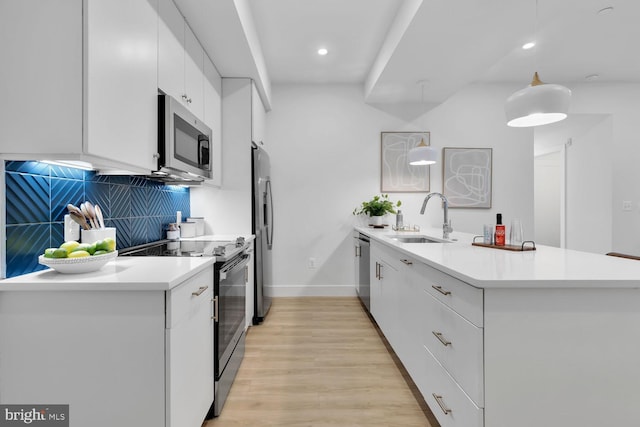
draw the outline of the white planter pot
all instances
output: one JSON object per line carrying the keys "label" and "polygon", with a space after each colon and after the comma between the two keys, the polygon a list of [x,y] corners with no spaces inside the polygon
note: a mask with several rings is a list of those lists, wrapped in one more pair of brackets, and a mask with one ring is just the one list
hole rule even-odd
{"label": "white planter pot", "polygon": [[379,226],[383,224],[383,216],[372,216],[371,215],[370,220],[371,225],[375,225]]}

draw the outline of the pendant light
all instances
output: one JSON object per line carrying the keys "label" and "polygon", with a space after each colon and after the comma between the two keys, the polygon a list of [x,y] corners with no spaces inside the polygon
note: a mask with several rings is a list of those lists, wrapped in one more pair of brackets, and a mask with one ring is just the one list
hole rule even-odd
{"label": "pendant light", "polygon": [[[507,121],[507,125],[511,127],[528,127],[544,125],[560,121],[566,118],[568,113],[571,97],[571,91],[564,86],[556,84],[547,84],[541,81],[536,70],[529,86],[514,93],[507,99],[505,106],[505,110]],[[536,27],[535,32],[537,37],[538,1],[536,0]],[[537,60],[537,54],[535,56]]]}
{"label": "pendant light", "polygon": [[415,147],[411,149],[408,153],[408,159],[410,165],[428,165],[435,164],[437,159],[437,154],[436,150],[429,146],[425,144],[423,137],[420,143]]}
{"label": "pendant light", "polygon": [[[418,166],[421,165],[428,165],[435,164],[437,160],[437,153],[435,149],[429,146],[424,142],[424,138],[421,138],[421,142],[415,147],[409,150],[407,157],[410,165]],[[426,82],[427,84],[428,79],[424,79],[417,82],[421,87],[421,104],[424,104],[424,86]]]}

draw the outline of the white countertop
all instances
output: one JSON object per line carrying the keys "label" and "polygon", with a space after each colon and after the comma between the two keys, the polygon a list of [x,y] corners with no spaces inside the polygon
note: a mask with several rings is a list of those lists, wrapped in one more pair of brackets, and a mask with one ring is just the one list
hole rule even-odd
{"label": "white countertop", "polygon": [[[62,274],[50,269],[40,271],[7,279],[0,280],[0,291],[124,291],[166,291],[178,285],[190,277],[212,265],[216,262],[216,257],[161,257],[147,256],[145,257],[117,257],[98,270],[93,272],[78,274]],[[207,235],[188,240],[213,240],[218,241],[235,240],[238,235]],[[251,235],[243,235],[247,241],[253,240],[255,236]]]}
{"label": "white countertop", "polygon": [[396,232],[389,229],[373,229],[366,227],[356,227],[357,231],[367,235],[372,239],[408,254],[430,266],[479,288],[636,288],[640,288],[640,261],[539,245],[535,251],[515,252],[491,248],[472,246],[473,235],[464,233],[453,232],[450,238],[458,240],[450,243],[402,243],[385,236],[392,235],[409,235],[416,234],[442,238],[442,229],[424,229],[419,232]]}

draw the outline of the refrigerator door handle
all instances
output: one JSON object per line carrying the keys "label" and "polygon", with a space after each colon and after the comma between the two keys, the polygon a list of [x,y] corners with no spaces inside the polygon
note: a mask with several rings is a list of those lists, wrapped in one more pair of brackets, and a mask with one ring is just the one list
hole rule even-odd
{"label": "refrigerator door handle", "polygon": [[271,181],[267,179],[266,184],[266,191],[268,199],[267,203],[269,206],[269,214],[267,222],[267,241],[268,249],[272,249],[273,239],[273,206],[271,185]]}

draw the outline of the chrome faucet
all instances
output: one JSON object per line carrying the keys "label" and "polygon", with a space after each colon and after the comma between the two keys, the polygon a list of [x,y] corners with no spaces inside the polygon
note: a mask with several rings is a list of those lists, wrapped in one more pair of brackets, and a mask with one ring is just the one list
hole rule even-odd
{"label": "chrome faucet", "polygon": [[449,239],[450,234],[453,230],[452,225],[451,227],[451,222],[448,217],[448,200],[444,195],[440,193],[435,192],[427,195],[424,200],[420,213],[420,214],[424,214],[426,207],[427,203],[431,197],[435,196],[439,196],[443,202],[444,212],[443,235],[443,239]]}

